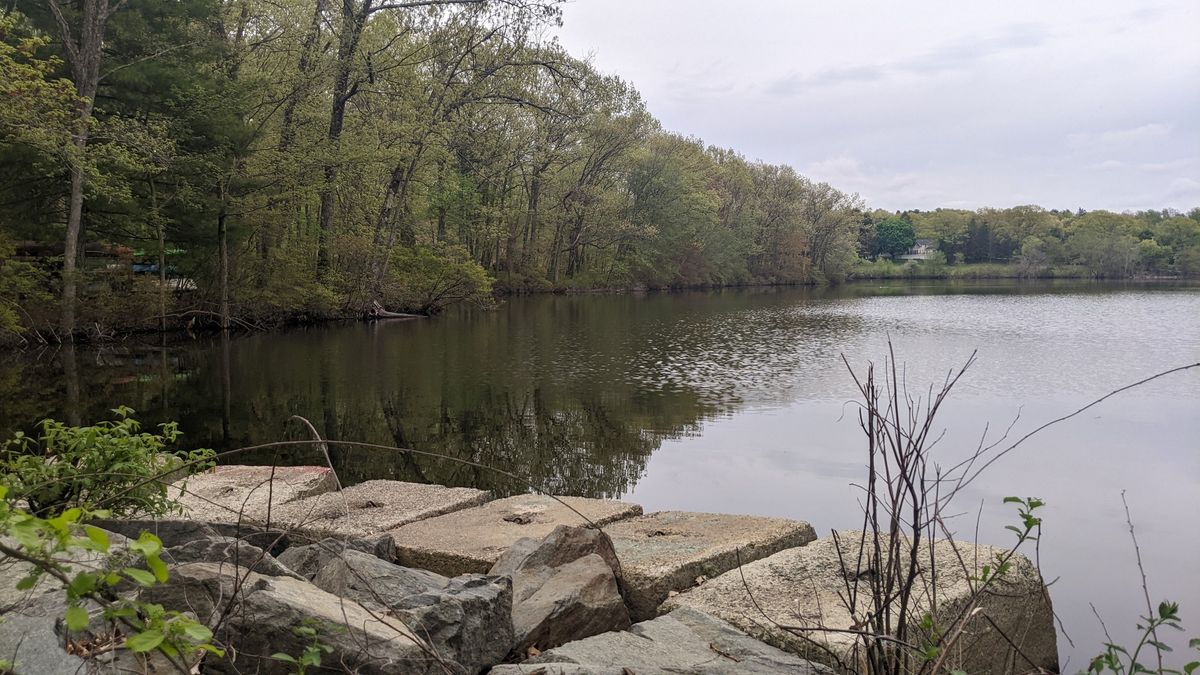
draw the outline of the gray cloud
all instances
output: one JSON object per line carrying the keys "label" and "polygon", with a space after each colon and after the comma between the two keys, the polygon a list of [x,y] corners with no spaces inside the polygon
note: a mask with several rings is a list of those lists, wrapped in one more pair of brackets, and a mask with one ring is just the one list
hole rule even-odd
{"label": "gray cloud", "polygon": [[977,35],[954,40],[927,54],[903,61],[898,66],[899,71],[926,74],[931,74],[960,69],[969,68],[980,61],[1015,51],[1035,48],[1045,44],[1050,33],[1046,27],[1034,24],[1011,24],[999,35]]}
{"label": "gray cloud", "polygon": [[595,52],[597,66],[632,80],[666,128],[775,163],[788,163],[810,176],[861,194],[871,206],[891,209],[1038,203],[1055,208],[1191,208],[1200,202],[1200,56],[1200,4],[1192,0],[1147,0],[1132,6],[1122,0],[1063,3],[1017,0],[1001,3],[891,3],[884,0],[845,0],[835,3],[799,3],[792,0],[747,0],[732,10],[726,0],[577,0],[566,5],[562,43],[575,54]]}
{"label": "gray cloud", "polygon": [[858,83],[882,80],[889,72],[885,66],[873,65],[862,65],[828,69],[807,76],[794,74],[770,83],[764,88],[767,94],[782,96],[793,96],[812,87],[832,86],[845,83]]}
{"label": "gray cloud", "polygon": [[1098,132],[1077,132],[1068,135],[1067,140],[1068,144],[1075,148],[1109,147],[1141,143],[1169,135],[1171,131],[1171,125],[1160,123],[1147,123],[1133,128],[1111,129]]}
{"label": "gray cloud", "polygon": [[890,77],[906,75],[931,76],[947,72],[968,69],[980,61],[1014,51],[1035,48],[1045,43],[1048,33],[1045,28],[1034,24],[1013,24],[1000,35],[978,36],[950,41],[929,52],[884,63],[827,68],[810,74],[795,73],[769,83],[764,90],[768,95],[791,96],[819,87],[876,82]]}

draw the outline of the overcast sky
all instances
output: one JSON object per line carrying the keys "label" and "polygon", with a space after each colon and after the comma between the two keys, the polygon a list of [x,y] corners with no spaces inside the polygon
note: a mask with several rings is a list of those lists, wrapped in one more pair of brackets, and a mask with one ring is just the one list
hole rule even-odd
{"label": "overcast sky", "polygon": [[1200,207],[1200,0],[1118,1],[1008,0],[1004,2],[817,0],[571,0],[565,7],[561,43],[576,56],[592,55],[597,68],[633,82],[666,129],[736,149],[751,159],[790,164],[809,177],[861,194],[872,207],[891,209],[998,206],[1034,203],[1050,208],[1127,209]]}

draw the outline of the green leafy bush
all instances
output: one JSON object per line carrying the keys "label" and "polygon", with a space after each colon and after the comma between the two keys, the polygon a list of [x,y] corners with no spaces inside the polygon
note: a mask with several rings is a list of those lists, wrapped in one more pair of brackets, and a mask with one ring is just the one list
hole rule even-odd
{"label": "green leafy bush", "polygon": [[[1113,673],[1119,675],[1134,675],[1140,673],[1158,673],[1168,675],[1190,675],[1200,668],[1200,660],[1189,661],[1180,670],[1162,667],[1162,653],[1173,651],[1169,646],[1158,639],[1157,632],[1159,628],[1168,628],[1178,631],[1183,631],[1177,603],[1165,601],[1160,603],[1157,609],[1157,615],[1151,614],[1141,617],[1137,627],[1141,632],[1139,641],[1132,652],[1122,646],[1110,642],[1105,644],[1105,652],[1090,660],[1088,672],[1094,675],[1105,673]],[[1157,662],[1156,667],[1143,663],[1138,659],[1150,652]],[[1189,641],[1189,647],[1200,651],[1200,638],[1194,638]]]}
{"label": "green leafy bush", "polygon": [[492,302],[491,289],[492,279],[462,246],[422,246],[398,249],[393,253],[387,282],[382,292],[387,306],[427,314],[435,314],[451,304],[462,302],[488,304]]}
{"label": "green leafy bush", "polygon": [[[0,485],[0,560],[12,560],[25,563],[25,574],[14,584],[17,590],[30,590],[47,576],[60,584],[66,596],[65,626],[72,632],[84,631],[93,626],[121,624],[125,648],[136,653],[158,651],[174,662],[192,662],[201,651],[221,655],[223,651],[213,645],[211,630],[188,615],[139,600],[136,593],[117,593],[118,586],[132,583],[135,588],[146,588],[168,581],[168,567],[161,557],[163,546],[159,538],[145,531],[124,547],[112,547],[107,531],[83,523],[89,518],[109,517],[111,512],[73,507],[51,517],[39,517],[22,508],[4,485]],[[88,564],[74,564],[85,558]]]}
{"label": "green leafy bush", "polygon": [[140,423],[132,417],[134,411],[124,406],[112,410],[116,419],[85,427],[74,427],[49,419],[41,423],[39,436],[35,438],[19,432],[0,447],[0,482],[8,487],[10,497],[24,501],[32,514],[40,516],[82,507],[106,509],[117,517],[135,514],[162,515],[177,508],[168,495],[168,474],[182,467],[189,473],[212,466],[212,450],[199,450],[183,453],[168,450],[181,434],[176,423],[162,424],[158,434],[142,432]]}
{"label": "green leafy bush", "polygon": [[271,658],[291,664],[294,675],[306,675],[309,668],[320,668],[323,655],[332,653],[334,649],[321,641],[321,629],[330,629],[324,626],[316,619],[309,618],[293,628],[293,633],[307,641],[305,648],[301,655],[297,657],[284,653],[274,653]]}
{"label": "green leafy bush", "polygon": [[36,304],[48,302],[51,296],[47,289],[45,274],[33,265],[12,259],[14,249],[0,232],[0,343],[11,340],[18,341],[28,328],[27,324],[27,316],[22,308],[29,304]]}

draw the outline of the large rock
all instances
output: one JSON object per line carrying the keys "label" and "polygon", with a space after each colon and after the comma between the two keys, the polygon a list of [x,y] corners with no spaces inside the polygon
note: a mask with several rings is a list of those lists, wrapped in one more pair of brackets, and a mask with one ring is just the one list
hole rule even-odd
{"label": "large rock", "polygon": [[182,546],[194,541],[222,537],[239,539],[276,555],[290,546],[290,533],[275,529],[269,530],[249,522],[233,523],[171,518],[155,519],[106,519],[90,521],[92,524],[112,532],[116,532],[134,540],[144,531],[158,536],[165,547]]}
{"label": "large rock", "polygon": [[[810,642],[815,639],[849,665],[862,660],[861,639],[849,633],[804,632],[804,637],[778,628],[774,624],[808,627],[850,628],[874,608],[869,606],[871,570],[846,569],[841,560],[852,566],[858,558],[859,533],[841,533],[842,557],[831,539],[821,539],[800,548],[789,549],[736,569],[663,603],[663,611],[686,607],[707,612],[762,640],[811,659],[831,663],[834,659]],[[1022,555],[1013,556],[1010,569],[978,600],[986,619],[976,614],[955,643],[945,666],[975,674],[1021,672],[1040,668],[1058,672],[1056,637],[1049,597],[1037,568]],[[928,570],[931,551],[928,542],[920,547],[921,572],[914,591],[909,625],[918,626],[924,613],[931,612],[944,633],[949,631],[969,601],[983,565],[994,565],[995,557],[1006,552],[994,547],[942,540],[935,543],[932,553],[936,562],[936,608],[931,608],[929,589],[934,588]],[[858,580],[859,606],[853,618],[843,603],[847,584]]]}
{"label": "large rock", "polygon": [[463,672],[463,667],[442,655],[436,655],[432,647],[396,618],[372,610],[352,600],[336,596],[306,582],[287,577],[269,577],[230,566],[211,563],[189,563],[172,568],[170,582],[144,590],[144,599],[176,610],[194,612],[201,621],[216,628],[216,638],[228,648],[225,661],[205,660],[205,671],[216,673],[254,672],[265,675],[290,673],[291,669],[288,663],[270,658],[275,652],[299,656],[310,643],[309,638],[297,634],[294,629],[305,624],[318,626],[320,643],[329,646],[332,652],[323,656],[323,662],[361,674]]}
{"label": "large rock", "polygon": [[302,498],[314,496],[336,490],[338,485],[335,473],[327,467],[311,466],[281,467],[230,465],[220,465],[207,472],[195,475],[171,485],[171,496],[177,500],[189,518],[214,522],[263,524],[274,518],[274,512],[277,507]]}
{"label": "large rock", "polygon": [[192,540],[186,543],[168,548],[167,552],[173,563],[202,562],[213,562],[240,566],[268,576],[289,576],[300,578],[296,574],[281,564],[271,555],[253,544],[237,539],[216,536]]}
{"label": "large rock", "polygon": [[386,480],[373,480],[357,484],[339,491],[293,501],[280,507],[274,516],[281,525],[317,539],[331,536],[340,537],[368,537],[414,522],[483,504],[491,498],[490,492],[469,488],[459,488]]}
{"label": "large rock", "polygon": [[512,596],[509,580],[471,574],[449,579],[444,587],[399,599],[389,604],[390,609],[417,634],[429,642],[440,653],[455,659],[468,672],[480,672],[503,661],[513,645]]}
{"label": "large rock", "polygon": [[751,516],[682,512],[659,512],[614,523],[604,528],[616,548],[625,585],[625,597],[634,621],[652,618],[661,604],[674,591],[681,591],[735,568],[740,560],[743,565],[788,548],[805,545],[816,538],[813,528],[807,522]]}
{"label": "large rock", "polygon": [[[67,606],[64,584],[48,574],[41,574],[31,588],[23,590],[16,589],[17,582],[35,572],[35,567],[30,563],[0,555],[0,617],[18,614],[35,617],[61,617]],[[81,571],[91,571],[102,565],[109,555],[127,555],[130,561],[136,561],[138,555],[127,551],[129,540],[120,534],[112,531],[107,533],[110,545],[108,554],[77,548],[55,555],[55,561],[66,566],[64,571],[69,577]],[[15,540],[5,538],[4,543],[15,549],[22,548]]]}
{"label": "large rock", "polygon": [[[15,584],[34,570],[32,564],[0,557],[0,659],[16,661],[12,672],[18,675],[75,675],[86,672],[108,672],[109,665],[92,660],[86,662],[78,656],[67,652],[64,647],[68,634],[62,619],[67,609],[66,591],[62,583],[48,574],[41,575],[33,587],[26,590],[16,590]],[[108,554],[82,549],[73,549],[55,556],[56,561],[65,565],[64,571],[69,577],[81,571],[91,571],[105,564],[108,555],[125,555],[132,565],[137,563],[138,554],[125,550],[130,541],[119,533],[109,531],[108,535],[110,546]],[[83,605],[94,617],[103,610],[99,605],[86,600]],[[88,640],[79,634],[71,634],[72,639]]]}
{"label": "large rock", "polygon": [[202,521],[166,518],[160,519],[145,518],[135,519],[101,519],[89,521],[91,524],[111,532],[116,532],[131,539],[137,539],[143,531],[159,537],[165,547],[179,546],[195,540],[211,538],[221,535],[213,524]]}
{"label": "large rock", "polygon": [[[374,541],[350,539],[327,538],[315,543],[292,546],[278,556],[279,562],[289,569],[310,580],[314,579],[323,566],[340,557],[344,550],[354,550],[369,554],[386,561],[394,559],[391,537],[384,537]],[[439,579],[445,578],[423,570],[412,569],[412,573],[423,573]]]}
{"label": "large rock", "polygon": [[622,630],[630,626],[630,618],[619,589],[617,560],[611,542],[598,530],[560,525],[541,541],[522,539],[500,558],[490,571],[492,575],[506,574],[513,579],[513,599],[512,618],[518,652],[523,653],[530,647],[549,649],[570,641],[613,630]]}
{"label": "large rock", "polygon": [[611,632],[570,643],[543,653],[521,664],[499,666],[490,672],[495,675],[585,675],[664,675],[682,673],[702,675],[768,674],[787,673],[802,675],[829,674],[830,670],[752,639],[726,623],[695,610],[681,609],[661,617],[635,625],[629,632]]}
{"label": "large rock", "polygon": [[0,618],[7,617],[15,613],[40,617],[60,615],[66,610],[65,592],[61,583],[48,575],[41,575],[32,588],[21,590],[16,588],[17,582],[34,572],[34,566],[28,563],[0,558]]}
{"label": "large rock", "polygon": [[518,540],[525,537],[542,539],[559,525],[603,525],[641,514],[641,507],[627,502],[571,497],[553,498],[540,495],[522,495],[490,502],[481,506],[409,524],[391,531],[396,544],[397,562],[405,566],[427,569],[449,576],[467,573],[485,573]]}
{"label": "large rock", "polygon": [[83,659],[67,652],[63,646],[63,637],[55,619],[47,616],[29,616],[6,612],[0,622],[0,659],[11,661],[13,665],[10,672],[14,675],[74,675],[87,672],[86,664]]}
{"label": "large rock", "polygon": [[339,540],[330,539],[314,545],[292,548],[281,557],[323,590],[396,615],[417,634],[430,643],[436,651],[457,661],[468,672],[478,672],[503,660],[513,645],[511,585],[507,578],[470,575],[450,579],[429,571],[405,568],[382,560],[368,553],[351,548]]}

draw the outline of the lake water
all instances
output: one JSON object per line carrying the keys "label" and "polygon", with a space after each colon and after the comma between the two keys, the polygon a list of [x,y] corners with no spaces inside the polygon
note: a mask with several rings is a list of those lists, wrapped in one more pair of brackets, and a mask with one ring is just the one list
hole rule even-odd
{"label": "lake water", "polygon": [[[97,349],[31,351],[0,355],[0,432],[6,435],[49,415],[77,423],[95,421],[117,403],[132,406],[146,423],[178,419],[189,447],[235,448],[307,435],[291,415],[305,416],[325,437],[426,450],[505,469],[555,493],[631,499],[651,510],[678,509],[784,516],[809,520],[821,534],[860,524],[854,483],[864,475],[865,449],[853,407],[854,388],[840,355],[857,367],[885,356],[889,335],[913,389],[920,392],[978,349],[978,358],[938,417],[946,433],[935,454],[946,466],[973,450],[989,424],[993,440],[1013,421],[1012,439],[1126,384],[1200,359],[1200,286],[885,282],[826,289],[754,289],[714,292],[516,298],[493,311],[461,311],[429,320],[329,326],[221,339],[212,336],[163,344],[134,340]],[[1126,490],[1154,599],[1179,600],[1190,637],[1200,634],[1200,368],[1128,391],[1034,437],[988,470],[956,503],[964,515],[953,523],[963,537],[973,538],[980,507],[979,540],[1008,544],[1012,509],[1000,503],[1005,495],[1038,496],[1048,502],[1040,560],[1069,641],[1059,639],[1066,670],[1076,672],[1102,647],[1103,635],[1088,603],[1094,603],[1116,640],[1129,643],[1145,604],[1120,498]],[[526,486],[482,468],[380,450],[333,448],[333,460],[345,482],[390,478],[482,487],[506,494]],[[311,450],[281,452],[280,462],[317,463]]]}

